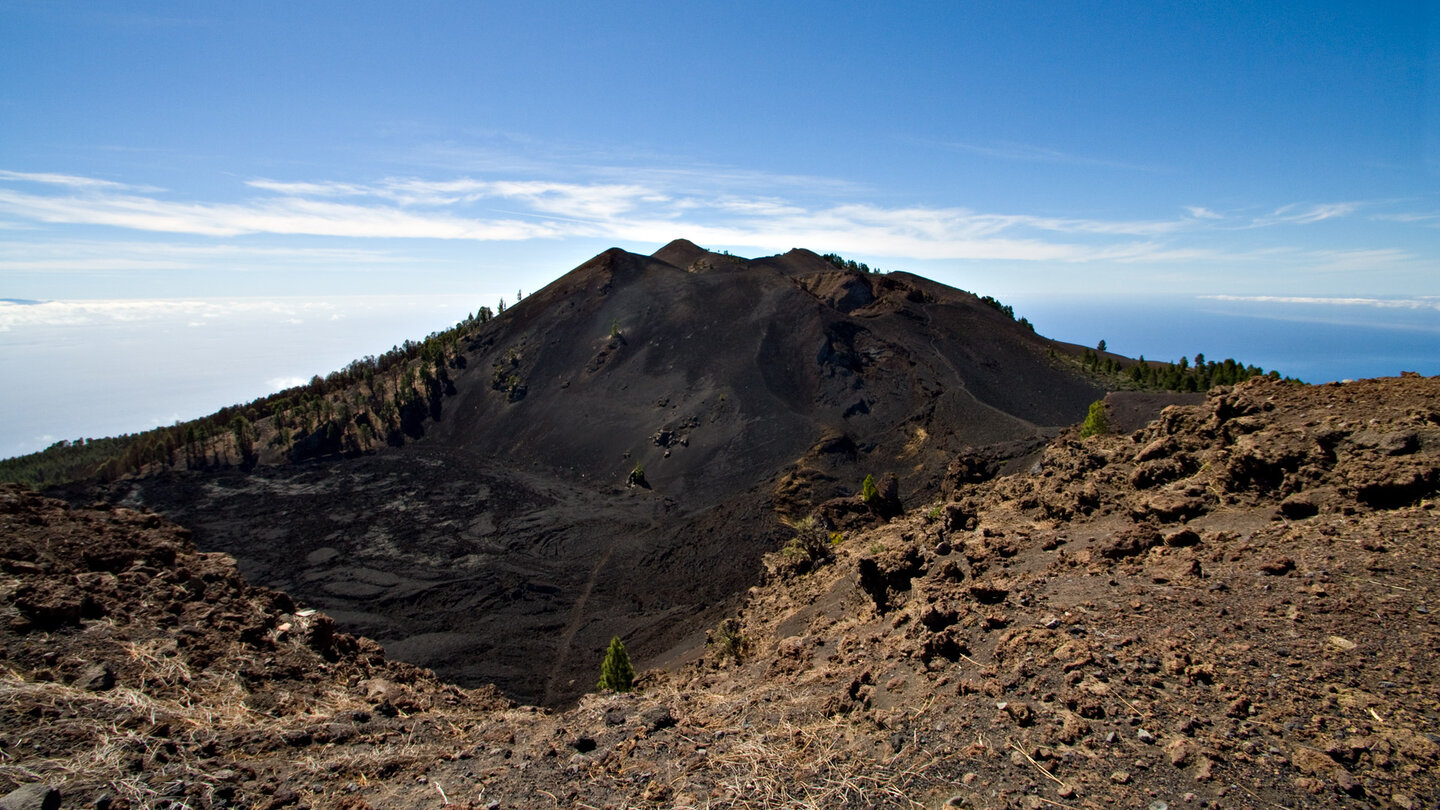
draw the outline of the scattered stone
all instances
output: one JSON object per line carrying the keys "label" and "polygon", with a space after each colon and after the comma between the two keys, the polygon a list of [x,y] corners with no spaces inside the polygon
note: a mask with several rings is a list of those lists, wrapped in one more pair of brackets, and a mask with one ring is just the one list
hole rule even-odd
{"label": "scattered stone", "polygon": [[308,730],[300,729],[283,731],[280,736],[282,741],[287,745],[294,747],[302,747],[310,745],[313,741],[313,736]]}
{"label": "scattered stone", "polygon": [[1347,770],[1342,767],[1337,766],[1337,770],[1333,773],[1333,777],[1338,787],[1344,792],[1356,798],[1363,796],[1365,792],[1363,787],[1359,781]]}
{"label": "scattered stone", "polygon": [[115,687],[116,677],[114,672],[107,664],[95,664],[83,672],[75,682],[75,686],[80,689],[91,692],[98,692],[107,691]]}
{"label": "scattered stone", "polygon": [[61,795],[59,790],[41,783],[33,783],[19,787],[0,798],[0,810],[58,810],[61,806]]}
{"label": "scattered stone", "polygon": [[1304,747],[1298,747],[1290,754],[1290,762],[1294,768],[1304,774],[1319,777],[1329,776],[1338,766],[1336,762],[1323,752],[1312,748]]}
{"label": "scattered stone", "polygon": [[1293,520],[1309,518],[1318,514],[1320,510],[1319,505],[1313,500],[1311,493],[1295,493],[1284,499],[1278,507],[1278,512],[1282,517]]}
{"label": "scattered stone", "polygon": [[1296,561],[1289,557],[1281,557],[1261,565],[1260,568],[1261,573],[1271,576],[1282,576],[1287,574],[1296,569]]}
{"label": "scattered stone", "polygon": [[1009,589],[990,583],[972,585],[969,589],[971,595],[974,599],[982,604],[991,605],[1001,603],[1009,596]]}
{"label": "scattered stone", "polygon": [[268,803],[262,805],[263,810],[276,810],[293,805],[298,804],[300,800],[299,794],[292,790],[282,788],[274,792]]}
{"label": "scattered stone", "polygon": [[1008,714],[1016,724],[1023,727],[1028,726],[1033,724],[1035,720],[1035,714],[1033,709],[1026,703],[1017,701],[1011,701],[1001,704],[1000,708]]}
{"label": "scattered stone", "polygon": [[1188,528],[1181,528],[1166,533],[1163,537],[1163,544],[1169,547],[1188,547],[1198,545],[1201,541],[1201,537],[1195,530]]}
{"label": "scattered stone", "polygon": [[1160,534],[1153,526],[1146,524],[1139,524],[1116,533],[1100,547],[1099,552],[1103,558],[1115,560],[1136,556],[1161,543],[1162,539]]}

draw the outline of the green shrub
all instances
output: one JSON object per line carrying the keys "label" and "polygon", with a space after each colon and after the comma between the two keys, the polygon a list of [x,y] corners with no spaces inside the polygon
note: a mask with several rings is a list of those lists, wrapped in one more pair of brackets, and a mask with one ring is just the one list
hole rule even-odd
{"label": "green shrub", "polygon": [[717,627],[707,633],[706,643],[715,656],[717,663],[722,663],[727,659],[733,659],[738,665],[749,651],[749,641],[740,633],[740,620],[733,618],[728,618],[721,621]]}
{"label": "green shrub", "polygon": [[839,532],[829,532],[811,515],[796,525],[796,533],[781,551],[789,567],[795,574],[802,574],[820,567],[833,557],[832,547],[839,544],[843,538]]}
{"label": "green shrub", "polygon": [[873,475],[867,475],[862,483],[861,496],[865,504],[873,509],[878,508],[881,504],[881,495],[876,485]]}
{"label": "green shrub", "polygon": [[1107,409],[1103,400],[1097,400],[1091,404],[1086,418],[1082,424],[1079,436],[1083,439],[1092,436],[1107,433],[1109,429]]}
{"label": "green shrub", "polygon": [[618,636],[613,636],[601,666],[602,674],[596,689],[627,692],[632,690],[635,673],[623,643]]}

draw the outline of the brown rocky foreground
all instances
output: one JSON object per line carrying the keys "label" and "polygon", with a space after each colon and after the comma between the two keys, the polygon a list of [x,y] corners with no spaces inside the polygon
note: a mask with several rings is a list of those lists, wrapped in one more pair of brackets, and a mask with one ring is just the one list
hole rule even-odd
{"label": "brown rocky foreground", "polygon": [[956,458],[944,499],[885,522],[851,499],[828,503],[788,550],[769,556],[766,583],[750,591],[738,615],[715,629],[702,663],[643,674],[638,693],[591,695],[566,712],[512,705],[490,690],[461,690],[385,655],[281,594],[246,585],[227,556],[197,553],[183,531],[153,515],[112,507],[73,508],[12,487],[0,491],[0,794],[3,807],[1036,807],[1432,807],[1440,805],[1436,491],[1440,491],[1440,378],[1409,377],[1310,387],[1257,380],[1177,408],[1136,433],[1055,440],[1026,474],[989,479],[983,459]]}

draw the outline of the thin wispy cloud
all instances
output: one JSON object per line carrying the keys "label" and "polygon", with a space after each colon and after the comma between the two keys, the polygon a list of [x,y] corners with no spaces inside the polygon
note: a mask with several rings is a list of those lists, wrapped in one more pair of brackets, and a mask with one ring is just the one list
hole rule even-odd
{"label": "thin wispy cloud", "polygon": [[1385,270],[1418,265],[1420,261],[1411,253],[1395,248],[1334,250],[1329,249],[1305,251],[1303,257],[1310,270],[1319,273],[1350,273]]}
{"label": "thin wispy cloud", "polygon": [[0,300],[0,332],[40,327],[89,327],[122,324],[162,324],[201,327],[219,321],[299,324],[308,321],[336,321],[359,314],[419,310],[453,305],[452,296],[416,295],[340,295],[323,297],[237,297],[215,298],[83,299],[52,300],[28,303],[16,303]]}
{"label": "thin wispy cloud", "polygon": [[873,198],[875,190],[866,184],[834,177],[758,170],[700,162],[648,149],[607,146],[602,152],[585,143],[539,142],[510,133],[499,137],[503,144],[496,147],[443,143],[420,146],[405,156],[407,163],[445,173],[468,172],[481,175],[502,174],[566,183],[637,185],[675,196],[765,196],[781,194],[791,198]]}
{"label": "thin wispy cloud", "polygon": [[1152,172],[1156,168],[1124,161],[1080,155],[1038,145],[1009,142],[983,144],[948,141],[926,141],[914,139],[906,139],[927,145],[961,151],[1001,160],[1105,168],[1133,171]]}
{"label": "thin wispy cloud", "polygon": [[34,184],[62,186],[75,189],[160,191],[160,189],[149,186],[134,186],[109,180],[54,173],[35,173],[0,170],[0,180]]}
{"label": "thin wispy cloud", "polygon": [[1440,297],[1426,296],[1407,298],[1331,297],[1300,296],[1232,295],[1219,294],[1197,296],[1205,300],[1275,304],[1296,304],[1341,307],[1356,307],[1426,311],[1440,311]]}
{"label": "thin wispy cloud", "polygon": [[378,265],[398,265],[413,266],[424,261],[413,257],[382,250],[335,247],[275,247],[232,244],[183,244],[155,241],[67,240],[63,242],[47,241],[0,241],[0,273],[11,271],[115,271],[147,269],[181,269],[220,266],[232,269],[249,265],[282,264],[289,266]]}
{"label": "thin wispy cloud", "polygon": [[237,203],[187,203],[129,194],[69,196],[47,196],[0,189],[0,212],[53,224],[105,225],[136,230],[220,237],[261,234],[489,240],[500,241],[567,236],[563,229],[547,223],[516,220],[482,220],[435,213],[414,213],[397,207],[348,204],[297,197],[277,197]]}
{"label": "thin wispy cloud", "polygon": [[305,378],[297,376],[279,377],[267,379],[265,384],[274,390],[279,391],[300,386],[305,384],[309,381]]}
{"label": "thin wispy cloud", "polygon": [[1310,224],[1350,215],[1360,208],[1360,204],[1355,202],[1338,202],[1318,204],[1292,204],[1280,207],[1268,215],[1257,217],[1252,221],[1252,227],[1265,227],[1289,224]]}
{"label": "thin wispy cloud", "polygon": [[1372,220],[1387,221],[1408,224],[1417,224],[1440,227],[1440,212],[1422,212],[1420,213],[1407,213],[1381,214],[1373,215]]}

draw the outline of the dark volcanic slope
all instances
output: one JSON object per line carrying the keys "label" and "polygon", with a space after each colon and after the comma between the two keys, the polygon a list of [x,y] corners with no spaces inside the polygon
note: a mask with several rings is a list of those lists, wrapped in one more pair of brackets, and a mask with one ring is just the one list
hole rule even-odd
{"label": "dark volcanic slope", "polygon": [[[753,261],[708,252],[681,240],[647,258],[612,248],[485,324],[470,346],[437,419],[419,442],[363,458],[218,473],[185,473],[139,480],[133,497],[192,528],[202,546],[235,554],[247,575],[328,610],[352,630],[374,636],[396,655],[468,684],[494,681],[516,699],[557,704],[590,688],[599,654],[612,634],[622,634],[643,663],[667,662],[696,649],[710,627],[755,580],[760,556],[790,535],[780,516],[802,516],[823,500],[855,493],[866,474],[895,473],[906,501],[933,495],[953,455],[971,446],[1029,442],[1080,419],[1101,390],[1050,354],[1053,346],[973,296],[908,274],[870,275],[841,271],[808,250]],[[636,464],[643,464],[650,489],[624,487]]]}
{"label": "dark volcanic slope", "polygon": [[[639,460],[658,492],[693,505],[721,502],[794,462],[826,433],[844,434],[859,448],[865,461],[816,499],[852,493],[864,474],[894,471],[908,481],[907,493],[932,487],[945,449],[1030,437],[1038,427],[1076,422],[1101,391],[1071,371],[1056,368],[1045,351],[1051,345],[972,296],[904,273],[881,276],[842,272],[808,250],[755,261],[708,253],[682,241],[644,258],[612,248],[512,309],[484,341],[482,373],[466,379],[434,433],[433,440],[545,469],[621,482]],[[513,403],[490,388],[491,372],[497,360],[524,383],[525,397]],[[654,440],[670,430],[676,443]]]}

